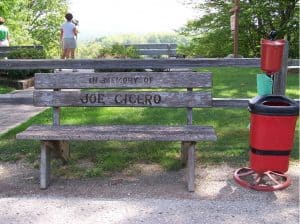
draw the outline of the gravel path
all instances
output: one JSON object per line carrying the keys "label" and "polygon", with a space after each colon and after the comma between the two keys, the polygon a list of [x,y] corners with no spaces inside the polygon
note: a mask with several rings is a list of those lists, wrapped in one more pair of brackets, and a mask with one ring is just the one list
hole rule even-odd
{"label": "gravel path", "polygon": [[65,198],[50,197],[34,198],[10,198],[0,199],[1,207],[0,211],[1,217],[1,223],[59,223],[63,224],[72,223],[86,223],[117,224],[147,223],[149,224],[168,223],[172,224],[177,223],[187,224],[206,223],[261,223],[297,223],[297,209],[292,205],[285,206],[272,202],[267,207],[264,203],[260,204],[255,201],[249,201],[242,204],[240,200],[234,201],[194,200],[178,199],[148,199],[140,200],[128,198],[116,200],[106,199]]}
{"label": "gravel path", "polygon": [[[158,224],[188,224],[249,223],[253,224],[274,223],[299,224],[299,184],[300,164],[291,165],[288,173],[293,180],[293,184],[285,190],[273,192],[258,192],[240,187],[233,180],[232,176],[237,167],[231,167],[224,165],[206,167],[198,166],[196,170],[196,193],[187,192],[183,178],[185,170],[174,172],[166,172],[152,165],[146,164],[141,164],[142,172],[136,175],[116,174],[110,178],[97,178],[68,180],[56,177],[52,179],[52,186],[46,190],[39,190],[39,172],[23,161],[15,163],[8,163],[0,162],[0,224],[25,224],[29,223],[38,224],[54,224],[59,223],[66,224],[105,223],[114,224],[131,224],[135,223]],[[40,111],[39,107],[33,110],[31,103],[31,89],[28,93],[1,95],[0,100],[1,107],[0,114],[0,134],[17,125]]]}
{"label": "gravel path", "polygon": [[86,223],[117,224],[145,223],[149,224],[170,223],[196,224],[201,223],[209,224],[216,223],[278,223],[299,224],[299,177],[300,165],[293,164],[288,173],[293,178],[293,184],[285,190],[274,192],[258,192],[240,187],[232,180],[232,174],[236,168],[225,165],[206,167],[197,166],[197,187],[195,193],[187,193],[183,178],[184,170],[173,172],[167,172],[157,169],[145,169],[141,174],[128,176],[123,174],[117,174],[110,178],[101,178],[66,180],[61,178],[54,177],[52,186],[47,190],[38,190],[38,170],[33,169],[23,162],[13,163],[0,163],[0,223],[7,224],[14,223],[46,223]]}

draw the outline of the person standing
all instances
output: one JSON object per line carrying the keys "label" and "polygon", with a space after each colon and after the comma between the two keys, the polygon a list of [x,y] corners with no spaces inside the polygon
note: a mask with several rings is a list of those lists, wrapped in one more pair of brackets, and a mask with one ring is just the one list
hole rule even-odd
{"label": "person standing", "polygon": [[66,22],[62,24],[61,29],[60,36],[60,40],[62,44],[63,50],[63,52],[61,56],[61,59],[70,59],[68,58],[74,59],[75,57],[75,50],[77,46],[76,39],[77,41],[77,34],[78,32],[75,24],[72,22],[73,16],[71,13],[67,13],[65,16],[66,20]]}
{"label": "person standing", "polygon": [[8,28],[4,25],[5,21],[6,20],[2,17],[0,17],[0,47],[5,46],[9,46],[9,33]]}

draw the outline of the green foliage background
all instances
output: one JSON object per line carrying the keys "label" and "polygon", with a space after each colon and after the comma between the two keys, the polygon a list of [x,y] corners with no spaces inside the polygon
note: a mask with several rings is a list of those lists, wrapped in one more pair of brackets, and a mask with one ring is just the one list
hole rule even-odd
{"label": "green foliage background", "polygon": [[[176,43],[179,45],[186,45],[188,42],[188,38],[182,35],[175,33],[148,33],[144,34],[124,34],[104,36],[98,38],[92,41],[88,42],[81,43],[79,44],[78,57],[81,58],[96,58],[103,57],[105,53],[109,54],[113,56],[114,55],[110,53],[119,52],[123,51],[121,45],[126,44],[135,44],[158,43]],[[128,52],[124,55],[130,56],[135,58],[137,56],[134,52]],[[127,49],[128,51],[133,49]]]}
{"label": "green foliage background", "polygon": [[[239,54],[245,57],[260,57],[260,39],[267,38],[268,33],[272,30],[276,30],[278,33],[277,39],[286,37],[290,44],[289,52],[289,56],[293,58],[299,58],[299,0],[293,0],[283,1],[281,0],[240,0],[239,27]],[[208,0],[201,1],[189,0],[182,0],[183,3],[192,5],[196,11],[201,12],[199,17],[188,22],[180,31],[183,34],[192,38],[190,45],[184,49],[186,55],[194,56],[215,57],[223,57],[233,52],[233,40],[230,28],[230,10],[234,5],[231,0],[216,0],[212,1]]]}
{"label": "green foliage background", "polygon": [[64,20],[64,16],[67,11],[68,0],[0,0],[0,16],[5,18],[6,24],[9,28],[10,36],[10,45],[43,45],[49,56],[57,55],[59,50],[59,27]]}
{"label": "green foliage background", "polygon": [[[151,33],[143,35],[132,34],[128,34],[100,37],[91,42],[85,43],[81,43],[77,54],[79,58],[97,58],[102,49],[116,43],[121,44],[156,43],[178,43],[178,53],[189,56],[214,57],[223,57],[233,52],[233,45],[232,34],[230,30],[230,10],[233,6],[232,0],[205,0],[201,1],[195,0],[177,0],[187,4],[191,4],[199,14],[199,17],[190,21],[175,34],[163,33]],[[239,54],[245,57],[260,57],[260,38],[266,38],[268,33],[272,30],[278,31],[278,38],[285,38],[290,42],[289,56],[293,58],[299,58],[299,0],[267,0],[263,1],[259,0],[240,0],[239,33]],[[0,15],[6,19],[6,25],[10,28],[11,45],[43,45],[46,51],[48,57],[58,57],[60,52],[59,37],[59,28],[64,20],[64,16],[68,8],[69,0],[0,0]],[[184,37],[177,34],[182,34],[186,37]]]}

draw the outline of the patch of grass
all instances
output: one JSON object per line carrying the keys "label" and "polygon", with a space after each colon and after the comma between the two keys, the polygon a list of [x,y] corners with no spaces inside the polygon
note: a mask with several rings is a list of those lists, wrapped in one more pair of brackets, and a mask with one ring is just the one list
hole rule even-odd
{"label": "patch of grass", "polygon": [[[238,98],[247,98],[256,96],[257,92],[256,75],[263,72],[258,68],[228,67],[216,68],[210,67],[208,68],[202,68],[197,71],[208,71],[212,72],[213,76],[213,97]],[[295,73],[290,73],[287,77],[286,91],[286,95],[291,98],[296,99],[300,98],[299,81],[299,75]]]}
{"label": "patch of grass", "polygon": [[87,177],[100,177],[104,175],[103,169],[100,167],[95,167],[93,168],[88,168],[85,172],[84,176]]}
{"label": "patch of grass", "polygon": [[14,88],[0,85],[0,94],[4,94],[9,93],[15,90]]}
{"label": "patch of grass", "polygon": [[[89,177],[108,175],[112,172],[116,172],[121,171],[132,166],[136,163],[153,163],[158,164],[167,170],[177,170],[181,167],[179,158],[180,156],[180,142],[131,142],[111,141],[103,142],[91,141],[87,142],[77,141],[71,143],[71,158],[69,164],[63,167],[59,164],[53,164],[54,174],[65,176],[66,178]],[[207,165],[212,164],[227,163],[231,165],[245,165],[248,161],[249,144],[248,139],[249,131],[247,127],[249,122],[249,112],[245,109],[235,109],[208,108],[204,109],[195,109],[194,114],[194,124],[211,125],[215,127],[218,138],[217,142],[199,142],[197,145],[197,155],[202,164]],[[185,124],[185,109],[174,110],[155,108],[114,108],[117,110],[98,108],[63,108],[62,113],[64,115],[62,119],[62,124],[80,124],[84,123],[97,124],[107,124],[111,123],[116,124],[140,124],[144,123],[161,124]],[[14,138],[16,130],[8,133],[0,138],[0,159],[3,161],[25,158],[32,163],[37,163],[39,152],[39,143],[36,141],[16,141]],[[24,124],[18,128],[17,132],[23,130],[32,123],[49,123],[50,109],[49,109]],[[291,156],[292,160],[299,160],[299,139],[297,138],[295,142],[294,148]],[[87,168],[82,168],[78,165],[80,160],[90,161],[94,166]],[[299,133],[298,127],[296,137]]]}

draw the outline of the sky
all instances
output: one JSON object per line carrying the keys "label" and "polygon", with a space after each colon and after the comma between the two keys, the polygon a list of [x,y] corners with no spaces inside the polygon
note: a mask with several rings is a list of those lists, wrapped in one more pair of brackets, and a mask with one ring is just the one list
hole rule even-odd
{"label": "sky", "polygon": [[185,6],[177,0],[70,0],[70,6],[69,11],[73,14],[74,18],[79,20],[80,38],[84,40],[102,36],[111,35],[113,34],[136,33],[140,34],[152,32],[171,32],[181,27],[190,19],[195,18],[195,13],[192,9]]}

